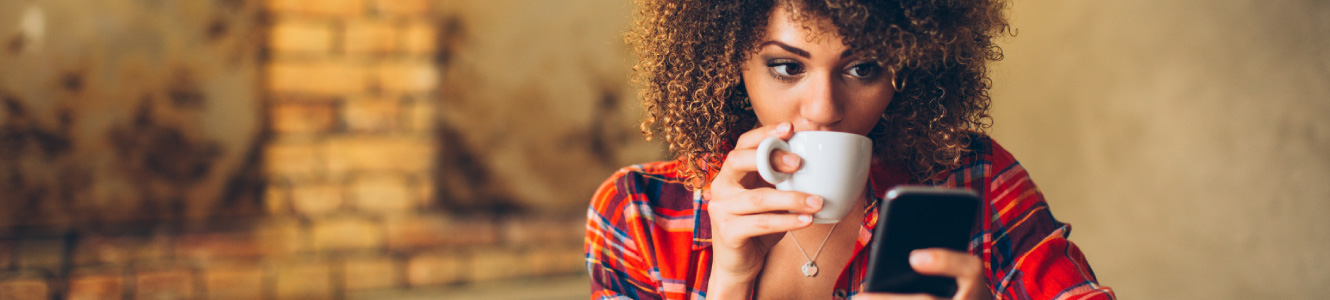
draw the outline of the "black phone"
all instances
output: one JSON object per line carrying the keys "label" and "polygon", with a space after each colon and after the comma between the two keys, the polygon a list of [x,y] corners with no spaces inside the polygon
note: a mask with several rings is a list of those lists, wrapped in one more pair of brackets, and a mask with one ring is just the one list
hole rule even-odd
{"label": "black phone", "polygon": [[918,274],[909,264],[908,258],[912,250],[942,247],[966,253],[971,236],[972,228],[977,220],[981,201],[975,192],[963,189],[948,189],[929,187],[899,187],[888,191],[885,195],[871,246],[871,254],[865,280],[866,284],[865,291],[904,294],[926,293],[941,297],[951,297],[957,290],[955,278]]}

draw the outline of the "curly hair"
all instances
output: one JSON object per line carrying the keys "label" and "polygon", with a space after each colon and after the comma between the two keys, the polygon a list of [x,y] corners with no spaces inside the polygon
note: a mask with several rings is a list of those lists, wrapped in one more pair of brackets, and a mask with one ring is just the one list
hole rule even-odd
{"label": "curly hair", "polygon": [[875,60],[896,76],[898,91],[868,136],[874,140],[874,157],[902,164],[917,180],[926,181],[958,166],[966,152],[973,132],[983,132],[991,126],[988,110],[990,104],[987,62],[1002,59],[1002,52],[992,39],[1012,33],[1003,15],[1004,0],[721,0],[639,0],[637,17],[626,39],[640,58],[634,68],[634,82],[642,86],[641,95],[647,114],[640,127],[647,140],[662,134],[671,152],[686,165],[681,171],[695,190],[710,182],[739,135],[755,127],[758,118],[745,105],[749,100],[740,74],[741,64],[756,52],[756,43],[763,39],[769,15],[780,6],[790,10],[800,24],[816,24],[808,20],[829,20],[847,47]]}

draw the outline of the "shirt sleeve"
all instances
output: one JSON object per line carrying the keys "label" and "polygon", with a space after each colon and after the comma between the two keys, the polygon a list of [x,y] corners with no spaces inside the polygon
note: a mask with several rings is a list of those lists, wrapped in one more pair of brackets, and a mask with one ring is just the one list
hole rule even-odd
{"label": "shirt sleeve", "polygon": [[1023,167],[1008,153],[993,143],[992,171],[985,195],[990,205],[987,209],[992,217],[986,237],[990,280],[995,296],[1000,299],[1116,299],[1112,288],[1099,285],[1095,275],[1080,249],[1068,239],[1072,226],[1056,220],[1050,211],[1048,204]]}
{"label": "shirt sleeve", "polygon": [[631,218],[637,218],[635,206],[642,201],[634,201],[642,194],[633,192],[636,187],[633,173],[626,170],[620,170],[603,184],[592,197],[587,217],[587,227],[584,250],[591,282],[590,286],[591,290],[590,299],[661,299],[659,295],[650,283],[649,267],[644,258],[643,249],[636,241],[644,238],[641,230],[634,230],[631,224],[635,223]]}
{"label": "shirt sleeve", "polygon": [[1009,280],[1005,282],[1006,288],[1001,291],[1002,298],[1009,299],[1115,299],[1115,295],[1111,288],[1099,285],[1086,259],[1077,246],[1066,238],[1070,231],[1070,225],[1064,225],[1039,242],[1036,246],[1017,258],[1011,271],[1007,273]]}

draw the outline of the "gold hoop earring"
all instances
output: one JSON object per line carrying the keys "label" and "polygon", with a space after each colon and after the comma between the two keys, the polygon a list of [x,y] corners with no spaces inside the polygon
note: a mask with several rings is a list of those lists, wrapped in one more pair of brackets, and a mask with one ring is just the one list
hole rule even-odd
{"label": "gold hoop earring", "polygon": [[[905,76],[901,75],[903,76],[897,76],[897,78],[893,78],[891,81],[891,85],[892,85],[896,92],[902,92],[904,87],[906,87],[905,80]],[[899,83],[897,82],[898,80],[896,79],[899,79]]]}

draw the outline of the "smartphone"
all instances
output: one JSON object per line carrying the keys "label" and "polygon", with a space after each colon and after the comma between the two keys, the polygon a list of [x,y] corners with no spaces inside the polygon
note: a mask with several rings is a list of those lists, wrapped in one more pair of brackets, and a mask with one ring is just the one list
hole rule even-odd
{"label": "smartphone", "polygon": [[977,220],[981,201],[974,192],[963,189],[948,189],[929,187],[899,187],[888,191],[885,195],[871,246],[871,254],[865,280],[865,292],[874,292],[909,294],[925,293],[940,297],[951,297],[957,290],[955,278],[923,275],[915,272],[909,264],[908,258],[912,250],[931,248],[946,248],[967,253],[973,227]]}

